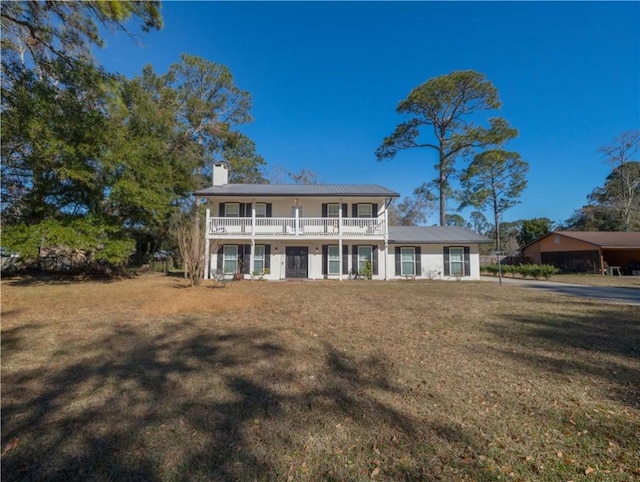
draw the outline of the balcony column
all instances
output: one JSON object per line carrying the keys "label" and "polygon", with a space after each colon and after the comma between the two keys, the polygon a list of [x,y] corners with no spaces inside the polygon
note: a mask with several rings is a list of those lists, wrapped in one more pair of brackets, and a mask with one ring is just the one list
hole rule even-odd
{"label": "balcony column", "polygon": [[[342,215],[343,217],[342,208],[342,199],[339,199],[339,203],[338,204],[339,208],[338,212],[339,216],[339,232],[338,232],[340,239],[342,236]],[[341,267],[340,272],[342,272],[342,268]],[[342,249],[340,246],[340,250]]]}
{"label": "balcony column", "polygon": [[210,278],[210,239],[208,233],[209,233],[210,215],[210,210],[208,207],[206,210],[204,239],[205,243],[204,250],[204,279],[206,280]]}
{"label": "balcony column", "polygon": [[252,219],[251,232],[252,238],[255,234],[255,230],[256,214],[255,203],[253,200],[251,204],[252,208]]}
{"label": "balcony column", "polygon": [[298,201],[296,198],[295,203],[295,236],[298,236],[299,234],[300,227],[299,222],[299,210]]}

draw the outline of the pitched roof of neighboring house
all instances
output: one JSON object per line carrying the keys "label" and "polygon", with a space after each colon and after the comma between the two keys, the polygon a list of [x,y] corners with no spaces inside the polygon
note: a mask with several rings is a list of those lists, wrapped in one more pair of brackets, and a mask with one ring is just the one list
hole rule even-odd
{"label": "pitched roof of neighboring house", "polygon": [[332,196],[355,197],[375,196],[384,197],[399,197],[399,194],[379,185],[356,185],[334,184],[225,184],[227,185],[210,187],[196,192],[196,196],[239,196]]}
{"label": "pitched roof of neighboring house", "polygon": [[419,226],[389,226],[389,243],[394,244],[431,244],[454,243],[466,244],[475,243],[488,243],[493,241],[486,237],[464,228],[451,226],[431,226],[427,227]]}
{"label": "pitched roof of neighboring house", "polygon": [[631,232],[579,231],[553,231],[529,244],[533,244],[551,235],[560,235],[571,238],[598,246],[602,248],[640,248],[640,232]]}

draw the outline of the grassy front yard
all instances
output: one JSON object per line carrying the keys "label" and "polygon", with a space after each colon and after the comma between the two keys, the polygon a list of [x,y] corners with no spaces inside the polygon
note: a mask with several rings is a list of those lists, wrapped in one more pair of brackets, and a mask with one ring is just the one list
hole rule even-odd
{"label": "grassy front yard", "polygon": [[[615,287],[640,289],[640,277],[635,276],[605,276],[593,274],[557,274],[552,276],[546,281],[593,286]],[[509,279],[513,277],[517,279],[522,279],[522,276],[518,275],[504,274],[503,277]],[[482,273],[482,276],[491,276],[498,277],[488,273]],[[526,279],[530,281],[531,277]]]}
{"label": "grassy front yard", "polygon": [[640,308],[608,305],[489,283],[455,282],[238,282],[221,289],[209,285],[187,290],[179,278],[152,275],[110,283],[54,284],[3,280],[2,286],[2,480],[461,480],[627,481],[640,476]]}
{"label": "grassy front yard", "polygon": [[598,286],[624,287],[640,289],[640,277],[635,276],[606,276],[590,274],[559,274],[551,277],[550,281]]}

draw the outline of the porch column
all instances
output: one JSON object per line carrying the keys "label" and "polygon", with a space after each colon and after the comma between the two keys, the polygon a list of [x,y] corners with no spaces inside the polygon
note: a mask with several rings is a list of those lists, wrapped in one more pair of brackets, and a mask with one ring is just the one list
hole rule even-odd
{"label": "porch column", "polygon": [[295,205],[295,236],[298,236],[299,234],[300,227],[299,222],[299,210],[298,201],[296,198]]}
{"label": "porch column", "polygon": [[[338,213],[339,215],[339,233],[338,233],[341,238],[342,234],[342,215],[343,217],[342,208],[342,200],[340,197],[338,205],[339,207]],[[339,270],[342,271],[342,268]]]}
{"label": "porch column", "polygon": [[339,237],[339,280],[342,281],[343,279],[343,250],[342,246],[343,242],[341,237]]}
{"label": "porch column", "polygon": [[388,214],[388,209],[392,201],[390,197],[385,200],[384,221],[384,266],[385,272],[384,279],[388,281],[388,264],[389,242],[389,237]]}
{"label": "porch column", "polygon": [[210,215],[210,211],[208,207],[206,210],[204,235],[205,239],[204,254],[204,280],[210,279],[210,244],[209,231]]}
{"label": "porch column", "polygon": [[255,240],[252,236],[251,243],[251,254],[250,272],[250,276],[255,270]]}

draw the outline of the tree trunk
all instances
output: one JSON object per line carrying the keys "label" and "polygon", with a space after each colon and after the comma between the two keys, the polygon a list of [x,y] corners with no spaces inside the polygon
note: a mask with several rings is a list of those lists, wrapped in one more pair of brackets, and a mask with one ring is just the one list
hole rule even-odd
{"label": "tree trunk", "polygon": [[444,147],[441,140],[439,150],[439,200],[440,222],[440,226],[446,226],[446,197],[447,179],[445,162]]}
{"label": "tree trunk", "polygon": [[501,250],[500,237],[500,228],[499,213],[497,203],[494,203],[493,211],[494,211],[495,234],[495,239],[497,255],[499,256],[500,248]]}

